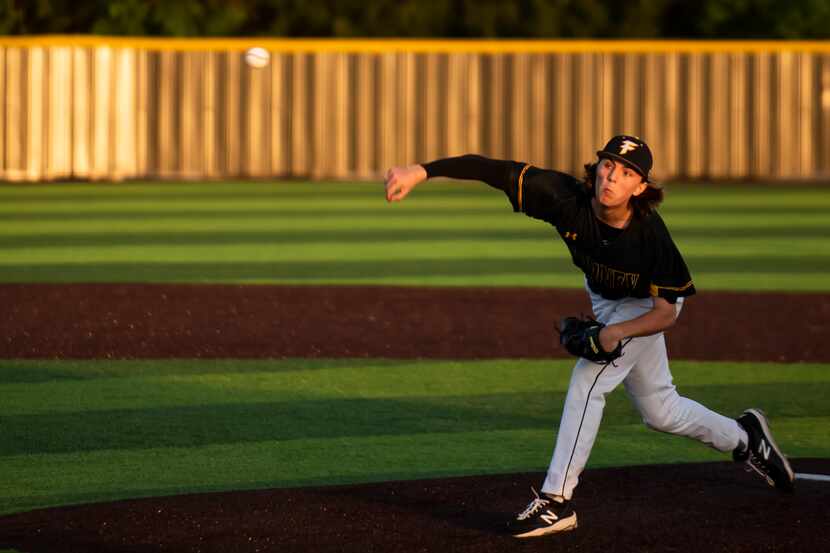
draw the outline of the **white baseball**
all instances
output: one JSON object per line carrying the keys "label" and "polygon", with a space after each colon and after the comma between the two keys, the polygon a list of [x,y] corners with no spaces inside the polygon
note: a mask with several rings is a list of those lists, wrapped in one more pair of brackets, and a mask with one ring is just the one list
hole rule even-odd
{"label": "white baseball", "polygon": [[252,47],[245,52],[245,61],[250,67],[259,68],[265,67],[269,63],[270,57],[269,52],[263,48],[259,47]]}

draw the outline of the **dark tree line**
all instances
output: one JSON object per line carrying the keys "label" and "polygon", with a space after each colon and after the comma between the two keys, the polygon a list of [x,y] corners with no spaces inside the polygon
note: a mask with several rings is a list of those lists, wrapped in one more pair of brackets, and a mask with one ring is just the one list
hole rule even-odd
{"label": "dark tree line", "polygon": [[0,34],[87,34],[173,36],[387,37],[522,38],[677,38],[767,39],[824,39],[830,37],[830,0],[414,0],[26,0],[0,0]]}

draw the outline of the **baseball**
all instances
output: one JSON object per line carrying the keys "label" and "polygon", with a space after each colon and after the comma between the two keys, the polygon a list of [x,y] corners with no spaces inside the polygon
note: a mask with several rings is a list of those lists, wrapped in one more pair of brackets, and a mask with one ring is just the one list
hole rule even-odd
{"label": "baseball", "polygon": [[264,48],[258,47],[252,47],[247,50],[245,54],[245,61],[250,67],[257,68],[263,68],[269,63],[270,55]]}

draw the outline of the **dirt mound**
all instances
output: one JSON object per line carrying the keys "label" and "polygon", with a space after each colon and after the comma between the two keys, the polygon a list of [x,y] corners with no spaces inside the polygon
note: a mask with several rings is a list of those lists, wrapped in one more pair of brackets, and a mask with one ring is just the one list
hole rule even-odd
{"label": "dirt mound", "polygon": [[[557,551],[646,552],[797,552],[830,550],[830,536],[825,530],[830,483],[798,480],[795,494],[779,494],[755,476],[728,462],[693,465],[631,467],[585,471],[575,504],[580,525],[576,531],[556,536],[519,541],[505,534],[503,522],[512,514],[522,509],[530,498],[530,486],[540,484],[542,474],[500,475],[343,486],[216,493],[146,499],[34,511],[0,518],[0,549],[9,547],[30,553],[87,552],[310,552],[449,552]],[[830,460],[794,460],[795,471],[830,473]]]}
{"label": "dirt mound", "polygon": [[[591,312],[584,291],[532,288],[442,288],[110,284],[0,284],[0,358],[162,358],[361,357],[470,359],[508,357],[531,358],[568,357],[556,342],[554,324],[565,315]],[[670,356],[675,359],[803,362],[830,362],[830,348],[823,347],[830,330],[830,294],[738,293],[703,293],[690,299],[675,327],[667,334]]]}

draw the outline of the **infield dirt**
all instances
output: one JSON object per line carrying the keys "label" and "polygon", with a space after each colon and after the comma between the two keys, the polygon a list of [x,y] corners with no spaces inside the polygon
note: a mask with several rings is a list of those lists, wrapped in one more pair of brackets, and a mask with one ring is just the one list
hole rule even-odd
{"label": "infield dirt", "polygon": [[[584,291],[535,288],[441,288],[107,284],[10,284],[0,285],[0,302],[5,308],[0,316],[0,358],[243,358],[278,357],[495,358],[539,358],[568,357],[559,346],[554,327],[563,316],[591,313]],[[691,297],[667,339],[670,356],[677,359],[799,362],[830,362],[830,350],[825,344],[830,328],[830,294],[736,293],[715,292]]]}
{"label": "infield dirt", "polygon": [[[264,490],[154,498],[42,510],[0,518],[0,547],[12,547],[28,553],[113,552],[202,552],[206,553],[269,552],[500,552],[504,551],[749,553],[768,552],[818,552],[830,550],[830,537],[824,529],[830,493],[830,485],[822,482],[798,482],[795,494],[778,494],[757,478],[726,462],[693,465],[649,466],[586,471],[575,503],[580,525],[575,531],[555,536],[518,541],[505,533],[504,520],[524,507],[541,476],[537,474],[500,475],[315,488]],[[795,464],[796,470],[829,472],[830,460],[799,460]]]}
{"label": "infield dirt", "polygon": [[[0,517],[0,547],[27,552],[105,552],[477,551],[520,551],[757,552],[830,551],[830,535],[825,531],[830,483],[799,481],[795,494],[778,494],[759,479],[728,463],[631,467],[585,471],[575,504],[581,527],[565,535],[519,542],[505,534],[502,523],[530,500],[530,486],[540,483],[541,474],[514,474],[329,487],[243,491],[145,499],[41,510]],[[395,288],[160,285],[26,285],[0,285],[0,300],[6,308],[0,315],[0,358],[255,358],[259,357],[524,358],[566,357],[556,344],[555,323],[561,316],[591,312],[583,292],[542,289]],[[678,359],[830,362],[830,352],[824,347],[830,319],[830,294],[745,294],[707,293],[690,299],[677,324],[667,336],[671,356]],[[796,459],[795,471],[830,473],[830,459]]]}

